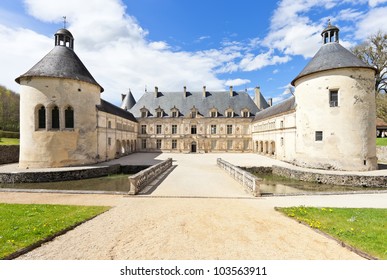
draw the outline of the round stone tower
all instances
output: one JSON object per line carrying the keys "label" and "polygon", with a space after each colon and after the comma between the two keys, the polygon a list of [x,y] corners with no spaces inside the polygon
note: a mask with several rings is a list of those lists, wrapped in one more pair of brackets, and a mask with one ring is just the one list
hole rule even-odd
{"label": "round stone tower", "polygon": [[24,168],[39,168],[81,165],[96,162],[97,152],[97,128],[96,105],[100,104],[100,93],[104,90],[95,80],[75,53],[74,48],[74,39],[71,33],[66,29],[59,29],[55,35],[55,46],[49,53],[27,72],[16,79],[16,82],[20,84],[20,150],[19,167]]}
{"label": "round stone tower", "polygon": [[295,86],[296,106],[296,164],[301,166],[326,169],[349,170],[377,170],[376,145],[375,140],[376,136],[375,123],[376,119],[374,81],[375,83],[375,69],[363,62],[339,43],[339,29],[329,23],[327,28],[322,32],[323,44],[318,52],[296,78],[291,83]]}

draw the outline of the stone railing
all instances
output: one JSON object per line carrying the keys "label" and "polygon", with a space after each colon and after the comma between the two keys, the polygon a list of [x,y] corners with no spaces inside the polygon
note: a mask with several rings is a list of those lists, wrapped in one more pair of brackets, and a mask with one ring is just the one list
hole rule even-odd
{"label": "stone railing", "polygon": [[225,161],[218,157],[217,161],[217,165],[224,170],[232,177],[238,182],[246,189],[250,192],[255,196],[260,196],[259,183],[261,180],[260,178],[256,177],[250,173]]}
{"label": "stone railing", "polygon": [[163,161],[144,170],[143,170],[136,174],[128,177],[129,181],[130,188],[129,193],[131,195],[135,195],[139,192],[146,186],[153,181],[161,174],[171,167],[172,165],[172,158],[168,158],[168,159]]}

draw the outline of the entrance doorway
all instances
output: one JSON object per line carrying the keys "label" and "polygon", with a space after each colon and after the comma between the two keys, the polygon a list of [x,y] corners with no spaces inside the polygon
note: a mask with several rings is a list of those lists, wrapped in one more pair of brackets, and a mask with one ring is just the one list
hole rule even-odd
{"label": "entrance doorway", "polygon": [[191,151],[192,153],[196,153],[197,151],[197,143],[196,142],[192,142],[191,145]]}

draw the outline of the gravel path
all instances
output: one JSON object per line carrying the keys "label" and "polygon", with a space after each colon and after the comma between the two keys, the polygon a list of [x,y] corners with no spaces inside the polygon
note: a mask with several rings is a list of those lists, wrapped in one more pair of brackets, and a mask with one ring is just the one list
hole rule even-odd
{"label": "gravel path", "polygon": [[[90,195],[18,193],[0,193],[0,202],[17,203],[43,203],[93,205],[111,205],[112,209],[27,254],[23,255],[19,259],[82,259],[123,259],[127,260],[144,259],[305,259],[362,259],[359,256],[342,247],[336,242],[282,215],[274,210],[274,206],[305,205],[355,207],[387,207],[387,194],[287,197],[253,198],[223,172],[215,166],[214,156],[200,155],[173,155],[175,168],[151,195],[134,197],[114,195]],[[161,159],[172,155],[162,154],[157,159]]]}

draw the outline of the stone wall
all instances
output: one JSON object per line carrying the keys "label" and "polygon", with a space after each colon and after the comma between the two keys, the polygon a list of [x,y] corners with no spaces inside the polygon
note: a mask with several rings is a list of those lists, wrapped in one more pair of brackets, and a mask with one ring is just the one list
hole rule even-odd
{"label": "stone wall", "polygon": [[29,183],[52,182],[74,180],[106,176],[110,174],[114,174],[119,173],[121,169],[121,165],[114,165],[110,166],[106,166],[91,168],[76,169],[70,170],[55,171],[51,171],[48,168],[47,171],[37,172],[30,171],[26,172],[14,173],[0,173],[0,183]]}
{"label": "stone wall", "polygon": [[378,161],[387,163],[387,146],[377,146],[376,149],[377,149],[376,153],[378,158]]}
{"label": "stone wall", "polygon": [[336,185],[360,186],[363,187],[382,187],[387,188],[387,176],[367,176],[344,174],[329,174],[314,172],[297,170],[278,166],[273,165],[272,169],[274,174],[297,180],[319,183],[325,184]]}
{"label": "stone wall", "polygon": [[0,164],[2,164],[15,163],[19,161],[19,145],[0,145]]}

